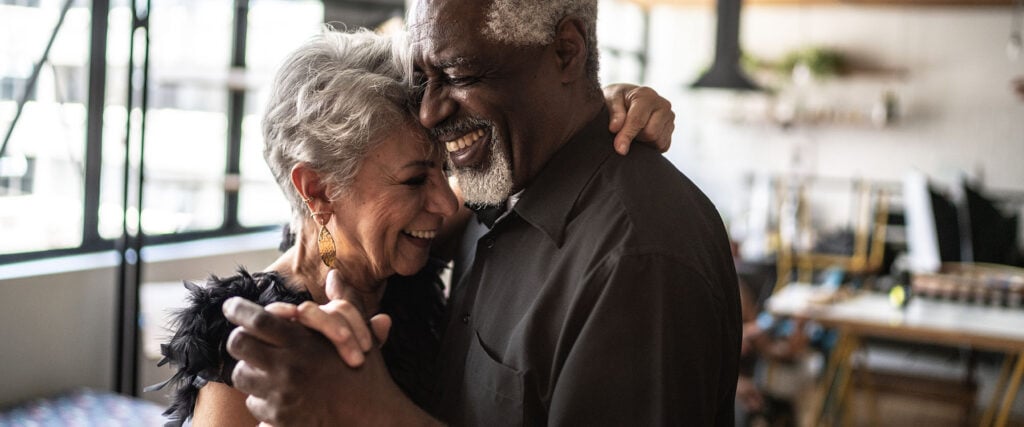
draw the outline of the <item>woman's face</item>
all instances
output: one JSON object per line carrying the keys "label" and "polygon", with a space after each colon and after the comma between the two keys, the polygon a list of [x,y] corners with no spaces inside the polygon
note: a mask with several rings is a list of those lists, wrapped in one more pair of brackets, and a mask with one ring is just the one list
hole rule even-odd
{"label": "woman's face", "polygon": [[397,128],[368,152],[350,186],[341,198],[332,202],[333,221],[337,231],[335,237],[341,268],[367,268],[374,279],[383,279],[393,274],[413,275],[426,263],[431,242],[441,227],[444,218],[453,215],[457,209],[457,202],[442,171],[443,160],[440,149],[432,147],[423,129],[411,123]]}

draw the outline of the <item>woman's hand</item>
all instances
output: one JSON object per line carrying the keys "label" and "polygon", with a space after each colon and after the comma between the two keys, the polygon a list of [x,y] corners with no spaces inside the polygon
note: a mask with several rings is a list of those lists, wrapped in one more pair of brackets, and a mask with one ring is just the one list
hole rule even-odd
{"label": "woman's hand", "polygon": [[249,395],[245,400],[246,407],[257,420],[280,426],[335,425],[434,425],[430,417],[409,400],[392,380],[379,350],[371,349],[365,356],[365,361],[359,369],[350,368],[344,361],[337,359],[337,350],[318,333],[295,322],[279,318],[256,304],[235,296],[224,303],[223,312],[228,321],[238,326],[230,333],[225,348],[238,362],[232,370],[232,384],[238,390]]}
{"label": "woman's hand", "polygon": [[616,134],[614,144],[616,151],[623,155],[627,154],[634,138],[638,141],[646,143],[664,153],[670,148],[675,115],[672,111],[670,102],[659,95],[651,88],[629,84],[614,84],[604,87],[605,101],[611,113],[609,131]]}
{"label": "woman's hand", "polygon": [[327,277],[326,292],[331,301],[323,305],[308,301],[297,306],[286,303],[273,303],[266,306],[267,311],[279,317],[293,320],[324,335],[335,347],[339,355],[347,365],[353,368],[361,366],[365,360],[364,353],[370,350],[376,342],[381,346],[388,336],[391,324],[390,316],[383,314],[375,315],[367,322],[358,303],[359,299],[354,295],[346,295],[345,289],[335,271],[331,270]]}

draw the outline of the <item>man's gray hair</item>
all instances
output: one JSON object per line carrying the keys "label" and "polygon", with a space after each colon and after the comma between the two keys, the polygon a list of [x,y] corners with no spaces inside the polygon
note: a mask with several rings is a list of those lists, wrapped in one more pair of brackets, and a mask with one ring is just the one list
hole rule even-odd
{"label": "man's gray hair", "polygon": [[368,31],[342,32],[326,26],[321,33],[309,40],[288,56],[277,72],[263,120],[264,157],[278,183],[292,207],[292,226],[295,231],[308,216],[305,204],[291,182],[291,170],[298,163],[305,162],[324,179],[328,187],[327,196],[332,200],[341,196],[356,174],[367,152],[397,126],[412,122],[412,91],[408,80],[412,67],[406,40],[381,36]]}
{"label": "man's gray hair", "polygon": [[586,70],[596,89],[600,86],[598,77],[599,61],[596,26],[598,4],[597,0],[493,0],[487,14],[487,19],[482,31],[484,35],[493,41],[520,46],[545,45],[553,43],[558,23],[565,18],[575,18],[580,20],[583,26],[588,50],[587,55]]}

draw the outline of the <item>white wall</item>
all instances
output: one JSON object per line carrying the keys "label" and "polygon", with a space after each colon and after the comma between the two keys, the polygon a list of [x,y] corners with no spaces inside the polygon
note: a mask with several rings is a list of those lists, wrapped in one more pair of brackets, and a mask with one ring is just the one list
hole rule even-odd
{"label": "white wall", "polygon": [[[81,386],[111,391],[113,375],[115,331],[116,253],[107,252],[99,254],[58,258],[41,261],[0,266],[0,385],[0,406]],[[229,275],[240,265],[260,271],[277,257],[278,232],[270,232],[180,244],[156,246],[142,253],[148,263],[144,269],[144,282],[173,282],[185,279],[202,279],[210,274]]]}
{"label": "white wall", "polygon": [[[72,387],[111,388],[113,372],[114,312],[115,256],[111,253],[99,257],[90,256],[88,262],[93,268],[30,277],[10,278],[0,281],[0,370],[0,406],[33,397],[49,394]],[[57,269],[60,264],[51,264],[49,271]],[[58,259],[52,262],[59,263],[68,259]],[[48,267],[37,263],[37,267]]]}
{"label": "white wall", "polygon": [[[741,43],[746,51],[760,58],[777,59],[792,50],[811,45],[832,47],[874,67],[907,70],[905,78],[870,77],[849,79],[827,85],[837,94],[831,100],[842,106],[870,105],[887,88],[898,93],[903,120],[891,128],[839,125],[796,128],[788,132],[768,125],[735,125],[723,118],[737,103],[737,94],[689,91],[685,88],[711,60],[715,25],[712,9],[656,6],[651,17],[651,54],[646,83],[669,95],[677,114],[677,130],[668,157],[710,195],[727,219],[741,209],[746,196],[742,182],[746,173],[787,173],[798,167],[802,172],[832,177],[898,181],[909,169],[918,169],[944,183],[951,183],[961,170],[982,178],[987,188],[1024,191],[1024,102],[1013,95],[1009,85],[1014,76],[1024,76],[1024,58],[1012,63],[1004,53],[1011,20],[1011,7],[900,7],[839,5],[835,6],[753,6],[743,9]],[[801,165],[793,166],[796,150],[801,150]]]}

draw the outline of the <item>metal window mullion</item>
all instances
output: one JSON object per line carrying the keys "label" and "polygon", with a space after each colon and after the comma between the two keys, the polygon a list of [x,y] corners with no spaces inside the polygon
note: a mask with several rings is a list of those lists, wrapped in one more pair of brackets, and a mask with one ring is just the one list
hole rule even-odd
{"label": "metal window mullion", "polygon": [[87,97],[87,104],[83,216],[82,247],[87,247],[101,241],[98,228],[98,214],[99,210],[102,160],[102,147],[106,85],[107,53],[107,37],[109,6],[109,0],[94,0],[92,8],[90,44],[89,77],[89,89]]}
{"label": "metal window mullion", "polygon": [[235,70],[245,70],[246,65],[247,25],[249,6],[249,0],[235,0],[234,28],[231,65],[232,73],[228,86],[229,95],[228,110],[228,135],[226,159],[224,194],[225,199],[224,210],[223,228],[230,231],[240,230],[241,226],[238,219],[240,179],[240,158],[242,134],[242,124],[244,116],[245,100],[245,86],[233,80],[238,77]]}
{"label": "metal window mullion", "polygon": [[[119,274],[117,293],[117,338],[115,352],[115,387],[119,393],[134,396],[138,396],[138,341],[139,293],[143,261],[140,255],[144,240],[144,231],[142,226],[146,121],[149,81],[149,13],[151,9],[151,0],[131,0],[132,23],[129,38],[128,74],[126,106],[127,116],[125,133],[122,198],[123,205],[122,234],[117,246],[120,255]],[[132,112],[137,91],[141,91],[138,140],[138,169],[135,182],[132,182]],[[137,89],[135,82],[135,37],[142,32],[143,57],[141,87]],[[135,207],[134,224],[129,228],[129,213],[133,187],[135,191]],[[141,14],[138,9],[138,1],[145,2],[145,10]]]}

